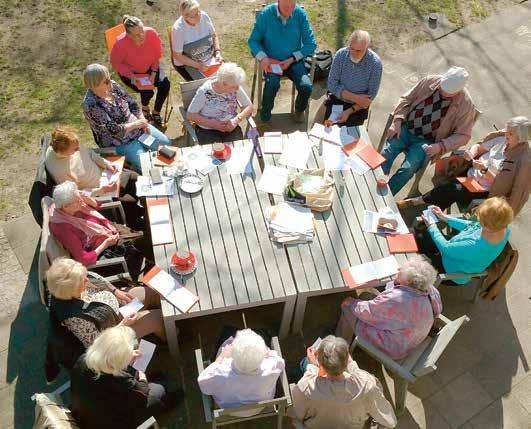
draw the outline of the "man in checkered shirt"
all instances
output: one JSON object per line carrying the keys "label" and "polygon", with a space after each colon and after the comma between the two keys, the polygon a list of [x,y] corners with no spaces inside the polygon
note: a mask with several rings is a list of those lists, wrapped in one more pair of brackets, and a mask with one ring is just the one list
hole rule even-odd
{"label": "man in checkered shirt", "polygon": [[464,68],[453,66],[443,75],[427,76],[419,81],[414,87],[401,97],[393,113],[393,121],[387,133],[387,140],[382,153],[386,160],[382,167],[385,174],[389,174],[392,165],[397,156],[402,152],[406,154],[403,163],[389,181],[390,189],[394,196],[427,161],[436,159],[446,152],[451,151],[466,144],[469,140],[476,115],[476,111],[469,94],[465,87],[469,74]]}

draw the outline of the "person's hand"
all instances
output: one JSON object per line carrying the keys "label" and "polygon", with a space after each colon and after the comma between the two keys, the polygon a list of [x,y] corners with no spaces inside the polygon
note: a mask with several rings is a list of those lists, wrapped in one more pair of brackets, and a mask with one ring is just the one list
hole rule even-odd
{"label": "person's hand", "polygon": [[267,58],[263,58],[260,63],[261,63],[262,70],[266,73],[270,72],[269,67],[272,61],[270,58],[266,57]]}
{"label": "person's hand", "polygon": [[432,211],[438,218],[442,220],[446,220],[448,216],[444,213],[440,207],[436,206],[430,206],[430,207]]}
{"label": "person's hand", "polygon": [[372,100],[369,95],[364,94],[361,94],[357,95],[357,100],[356,104],[360,105],[362,108],[367,109],[370,105],[372,101]]}
{"label": "person's hand", "polygon": [[148,125],[148,121],[143,117],[134,121],[133,120],[134,128],[142,129],[147,127]]}
{"label": "person's hand", "polygon": [[475,169],[480,170],[481,170],[485,169],[485,165],[479,160],[474,159],[472,162],[472,165]]}
{"label": "person's hand", "polygon": [[119,233],[112,235],[105,239],[106,247],[109,247],[117,244],[119,239]]}
{"label": "person's hand", "polygon": [[112,173],[114,173],[118,171],[118,167],[115,164],[108,162],[106,164],[106,170],[108,170]]}
{"label": "person's hand", "polygon": [[435,156],[441,152],[441,147],[439,144],[435,143],[434,144],[428,145],[424,145],[423,148],[426,154],[429,158],[431,158]]}
{"label": "person's hand", "polygon": [[465,150],[463,154],[464,159],[469,161],[473,161],[473,157],[474,158],[470,150]]}
{"label": "person's hand", "polygon": [[341,115],[337,122],[338,123],[346,123],[348,120],[351,114],[353,113],[351,108],[347,108],[349,109],[344,110]]}
{"label": "person's hand", "polygon": [[319,366],[317,358],[317,350],[311,347],[308,347],[307,350],[307,358],[309,363],[315,365],[315,366]]}
{"label": "person's hand", "polygon": [[120,325],[125,326],[130,326],[135,323],[138,319],[139,315],[138,312],[135,313],[125,317],[121,320]]}
{"label": "person's hand", "polygon": [[137,370],[137,374],[136,374],[138,381],[142,381],[147,382],[147,377],[145,373],[143,371]]}
{"label": "person's hand", "polygon": [[286,70],[294,63],[294,59],[295,58],[291,57],[285,60],[280,62],[279,65],[281,68],[281,69],[285,71]]}
{"label": "person's hand", "polygon": [[100,188],[104,194],[105,193],[111,192],[115,190],[116,190],[117,184],[118,183],[114,182],[107,185],[106,185]]}
{"label": "person's hand", "polygon": [[116,297],[121,305],[123,305],[127,304],[132,301],[135,297],[131,294],[128,292],[121,291],[120,289],[116,288],[114,292],[115,297]]}
{"label": "person's hand", "polygon": [[223,62],[223,58],[220,52],[221,51],[217,51],[215,55],[215,58],[218,63],[222,63]]}
{"label": "person's hand", "polygon": [[152,84],[154,85],[155,83],[155,79],[157,71],[152,71],[151,74],[150,79]]}
{"label": "person's hand", "polygon": [[394,121],[388,129],[386,135],[386,139],[389,140],[394,136],[396,135],[397,138],[400,138],[401,128],[401,121]]}
{"label": "person's hand", "polygon": [[205,64],[201,63],[198,63],[198,67],[197,68],[201,73],[205,74],[209,67]]}

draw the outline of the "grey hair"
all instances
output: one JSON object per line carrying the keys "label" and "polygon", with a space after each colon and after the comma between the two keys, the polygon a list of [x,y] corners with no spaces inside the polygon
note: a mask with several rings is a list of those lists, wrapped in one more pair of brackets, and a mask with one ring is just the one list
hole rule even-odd
{"label": "grey hair", "polygon": [[531,121],[527,117],[523,116],[519,116],[511,118],[507,121],[506,125],[506,129],[514,129],[516,133],[519,143],[528,141],[530,137],[529,137],[531,129]]}
{"label": "grey hair", "polygon": [[228,85],[233,85],[242,86],[245,81],[246,77],[245,71],[235,63],[223,63],[218,70],[216,76],[217,80],[222,82]]}
{"label": "grey hair", "polygon": [[317,351],[317,359],[320,366],[325,370],[327,374],[334,376],[340,376],[347,368],[349,356],[349,347],[347,343],[343,338],[329,335],[323,339]]}
{"label": "grey hair", "polygon": [[437,272],[429,262],[420,257],[416,257],[407,261],[401,266],[400,270],[408,280],[408,286],[412,286],[424,292],[428,291],[429,287],[433,285],[436,279]]}
{"label": "grey hair", "polygon": [[127,33],[129,34],[131,30],[139,26],[143,26],[143,22],[137,17],[134,16],[124,15],[122,19],[122,22],[124,26]]}
{"label": "grey hair", "polygon": [[78,190],[76,183],[70,181],[66,181],[61,184],[56,186],[53,190],[53,199],[57,208],[59,209],[71,203],[74,199],[77,194]]}
{"label": "grey hair", "polygon": [[106,66],[99,64],[95,63],[87,66],[83,73],[83,79],[85,86],[89,89],[93,89],[101,84],[104,79],[110,79],[110,75],[109,71]]}
{"label": "grey hair", "polygon": [[262,337],[260,336],[250,329],[245,329],[237,332],[236,336],[232,344],[232,357],[235,368],[243,374],[252,374],[259,368],[267,353],[268,349]]}
{"label": "grey hair", "polygon": [[179,9],[181,16],[185,16],[188,15],[195,10],[199,10],[200,9],[200,5],[198,1],[196,0],[181,0],[180,4],[179,5]]}
{"label": "grey hair", "polygon": [[359,41],[364,41],[366,42],[366,46],[369,46],[371,42],[371,38],[370,35],[367,31],[363,30],[354,30],[349,39],[349,46],[354,40]]}

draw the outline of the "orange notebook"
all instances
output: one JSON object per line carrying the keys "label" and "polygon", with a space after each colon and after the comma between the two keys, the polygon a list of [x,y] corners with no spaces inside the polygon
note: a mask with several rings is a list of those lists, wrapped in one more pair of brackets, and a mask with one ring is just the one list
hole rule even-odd
{"label": "orange notebook", "polygon": [[207,68],[207,69],[203,74],[208,77],[215,73],[220,68],[221,64],[222,63],[216,63],[211,65]]}
{"label": "orange notebook", "polygon": [[134,76],[136,79],[136,85],[138,89],[145,90],[153,90],[155,87],[151,79],[151,75],[149,74],[135,74]]}
{"label": "orange notebook", "polygon": [[385,158],[380,154],[370,145],[366,143],[363,139],[359,138],[358,140],[352,143],[343,146],[343,151],[349,156],[353,154],[357,155],[365,162],[369,165],[371,169],[375,169],[385,162]]}
{"label": "orange notebook", "polygon": [[473,193],[477,193],[486,192],[487,190],[480,184],[474,179],[470,177],[458,177],[457,180],[459,182],[468,190]]}
{"label": "orange notebook", "polygon": [[408,234],[386,234],[386,238],[390,254],[391,253],[418,253],[418,247],[413,233]]}
{"label": "orange notebook", "polygon": [[[281,61],[272,59],[270,62],[270,64],[280,64]],[[273,72],[270,65],[267,68],[267,72],[270,73],[271,73],[278,74]]]}

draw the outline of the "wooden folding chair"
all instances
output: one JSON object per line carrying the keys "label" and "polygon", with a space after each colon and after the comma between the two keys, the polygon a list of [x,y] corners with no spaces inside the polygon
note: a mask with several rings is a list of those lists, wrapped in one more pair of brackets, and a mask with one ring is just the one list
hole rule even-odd
{"label": "wooden folding chair", "polygon": [[462,325],[470,321],[469,317],[465,315],[453,321],[440,314],[433,325],[438,330],[433,336],[429,336],[404,359],[398,360],[394,360],[367,341],[360,337],[355,338],[352,345],[352,349],[358,346],[382,364],[392,373],[394,381],[395,399],[395,411],[397,416],[403,413],[405,406],[405,402],[408,384],[413,383],[421,377],[430,373],[437,369],[437,362],[440,357],[450,342]]}

